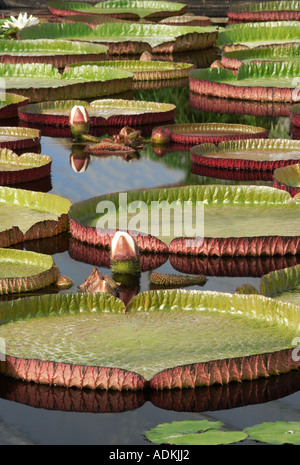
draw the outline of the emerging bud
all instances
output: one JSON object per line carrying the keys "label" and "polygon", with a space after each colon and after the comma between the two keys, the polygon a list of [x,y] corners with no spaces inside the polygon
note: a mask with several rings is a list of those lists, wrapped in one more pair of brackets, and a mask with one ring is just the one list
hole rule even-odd
{"label": "emerging bud", "polygon": [[140,274],[139,250],[135,240],[131,235],[126,232],[122,231],[117,231],[114,236],[111,243],[111,264],[113,272],[123,274]]}
{"label": "emerging bud", "polygon": [[58,280],[56,282],[56,286],[60,289],[67,289],[71,288],[74,284],[74,283],[71,279],[66,276],[59,276]]}
{"label": "emerging bud", "polygon": [[167,129],[162,127],[157,127],[159,128],[155,128],[152,132],[152,143],[155,144],[168,144],[171,142],[171,138]]}
{"label": "emerging bud", "polygon": [[140,61],[153,61],[153,56],[150,52],[146,51],[145,52],[144,51],[140,57]]}
{"label": "emerging bud", "polygon": [[69,116],[69,123],[71,131],[75,139],[80,139],[82,135],[88,134],[90,130],[90,118],[85,106],[75,105],[72,109]]}
{"label": "emerging bud", "polygon": [[117,295],[116,288],[113,286],[111,284],[108,280],[102,278],[102,276],[100,272],[97,268],[94,268],[90,276],[78,287],[79,291],[83,292],[94,293],[108,293],[108,294],[116,296]]}

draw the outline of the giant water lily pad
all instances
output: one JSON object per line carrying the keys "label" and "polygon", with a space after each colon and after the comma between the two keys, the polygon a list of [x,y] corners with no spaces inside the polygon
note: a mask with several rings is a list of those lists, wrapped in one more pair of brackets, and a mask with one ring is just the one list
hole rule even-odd
{"label": "giant water lily pad", "polygon": [[292,197],[300,192],[300,164],[297,163],[292,165],[276,169],[273,174],[274,180],[274,186],[279,189],[285,190],[290,193]]}
{"label": "giant water lily pad", "polygon": [[4,126],[0,128],[0,148],[6,148],[14,150],[20,150],[25,149],[36,146],[40,143],[41,135],[39,129],[14,127],[8,127]]}
{"label": "giant water lily pad", "polygon": [[281,1],[258,2],[246,3],[232,6],[227,13],[229,20],[238,23],[244,22],[249,23],[255,21],[300,21],[300,2],[296,0],[294,1]]}
{"label": "giant water lily pad", "polygon": [[20,119],[30,123],[65,126],[69,126],[69,115],[72,108],[76,105],[84,106],[87,110],[90,117],[91,126],[117,126],[155,124],[164,121],[170,121],[174,119],[176,107],[172,104],[142,101],[138,101],[119,99],[103,99],[93,101],[89,104],[83,101],[60,101],[46,102],[35,104],[30,104],[23,108],[19,113]]}
{"label": "giant water lily pad", "polygon": [[68,218],[67,216],[71,203],[70,201],[57,195],[7,187],[0,187],[0,246],[5,247],[28,240],[47,237],[51,237],[68,230]]}
{"label": "giant water lily pad", "polygon": [[296,44],[294,45],[289,45],[273,47],[267,46],[261,46],[256,48],[223,52],[221,60],[222,65],[226,68],[234,69],[238,69],[243,63],[255,62],[272,61],[270,62],[279,61],[294,61],[298,62],[300,59],[300,44]]}
{"label": "giant water lily pad", "polygon": [[29,103],[29,99],[20,95],[7,92],[6,92],[2,94],[4,95],[0,95],[0,119],[9,119],[14,118],[18,116],[18,110],[20,106],[26,105]]}
{"label": "giant water lily pad", "polygon": [[190,89],[193,93],[209,96],[220,97],[224,99],[234,99],[277,102],[296,102],[300,100],[299,82],[300,78],[300,61],[295,62],[267,62],[243,64],[239,67],[238,74],[224,68],[196,69],[192,70],[189,75],[189,83]]}
{"label": "giant water lily pad", "polygon": [[51,64],[58,68],[63,68],[63,67],[79,61],[84,62],[94,60],[103,60],[107,53],[108,47],[100,44],[86,43],[78,41],[58,40],[54,40],[42,39],[38,40],[6,40],[0,42],[0,63],[46,63]]}
{"label": "giant water lily pad", "polygon": [[0,149],[0,185],[8,185],[28,182],[50,176],[51,170],[52,159],[50,156],[33,153],[25,153],[19,156],[12,151],[4,148],[5,149]]}
{"label": "giant water lily pad", "polygon": [[49,9],[52,14],[60,16],[64,16],[75,15],[79,13],[93,15],[101,15],[124,19],[157,18],[161,18],[185,13],[187,6],[186,4],[182,3],[163,1],[153,1],[149,0],[145,1],[141,0],[116,0],[112,1],[107,1],[91,5],[90,3],[82,2],[69,2],[53,1],[49,2]]}
{"label": "giant water lily pad", "polygon": [[6,89],[29,98],[31,103],[67,99],[81,99],[106,96],[124,92],[132,89],[132,73],[118,69],[113,69],[89,66],[84,66],[74,69],[70,68],[62,74],[53,66],[49,64],[35,63],[26,63],[24,64],[0,64],[0,74],[5,80]]}
{"label": "giant water lily pad", "polygon": [[289,194],[271,187],[255,186],[240,186],[202,185],[108,194],[89,199],[73,204],[69,213],[71,234],[78,240],[96,245],[109,246],[116,230],[126,228],[136,239],[140,250],[196,255],[239,256],[254,256],[296,254],[300,251],[299,211],[300,205],[298,196],[291,198]]}
{"label": "giant water lily pad", "polygon": [[[146,81],[145,86],[152,81],[171,80],[187,78],[189,73],[194,67],[191,63],[180,63],[164,61],[150,60],[152,61],[134,60],[108,60],[106,61],[102,61],[89,63],[90,65],[105,66],[112,68],[123,69],[132,72],[134,81]],[[77,63],[71,66],[75,67],[84,63]]]}
{"label": "giant water lily pad", "polygon": [[[140,294],[132,299],[127,307],[117,298],[104,294],[65,294],[34,297],[0,304],[1,321],[0,334],[6,341],[6,362],[0,366],[1,373],[28,381],[82,388],[99,388],[121,390],[127,389],[136,390],[147,388],[164,389],[204,386],[247,380],[287,372],[299,366],[291,358],[291,340],[298,334],[299,318],[298,307],[281,302],[276,302],[261,296],[235,295],[211,292],[173,290],[169,291],[152,291]],[[22,326],[22,345],[18,344],[18,336]],[[285,321],[281,317],[282,311],[285,315]]]}
{"label": "giant water lily pad", "polygon": [[219,168],[224,168],[232,170],[246,170],[271,171],[283,166],[299,163],[300,157],[300,145],[299,141],[284,139],[261,139],[249,140],[242,141],[227,141],[218,145],[206,144],[195,146],[191,148],[191,154],[192,162],[198,165]]}
{"label": "giant water lily pad", "polygon": [[[34,297],[0,304],[1,321],[0,334],[6,341],[5,362],[0,364],[2,374],[25,380],[52,385],[75,386],[81,388],[126,390],[153,389],[167,389],[203,386],[247,380],[287,372],[298,367],[299,363],[291,359],[291,341],[299,332],[299,308],[283,302],[276,302],[261,296],[227,294],[211,292],[172,290],[168,291],[149,291],[135,296],[126,307],[119,299],[106,294],[72,293]],[[19,329],[22,328],[22,345],[18,344]]]}
{"label": "giant water lily pad", "polygon": [[39,253],[20,250],[6,249],[0,248],[0,294],[18,294],[38,290],[46,287],[54,283],[59,278],[59,272],[51,256]]}
{"label": "giant water lily pad", "polygon": [[153,134],[157,133],[161,130],[167,135],[171,142],[185,144],[193,144],[191,145],[206,143],[218,144],[224,140],[261,138],[268,136],[268,131],[264,128],[247,125],[232,124],[224,123],[184,123],[182,124],[175,124],[165,125],[154,129]]}
{"label": "giant water lily pad", "polygon": [[280,44],[284,44],[299,43],[299,37],[300,28],[299,21],[275,21],[273,22],[251,22],[244,24],[229,25],[219,33],[218,40],[218,45],[223,48],[224,51],[228,51],[238,49],[252,48],[264,45],[269,45],[274,46]]}
{"label": "giant water lily pad", "polygon": [[152,53],[172,53],[204,49],[215,46],[218,36],[218,28],[214,26],[200,27],[202,26],[172,26],[157,24],[127,23],[107,23],[101,24],[93,28],[85,24],[77,23],[48,23],[23,29],[20,33],[21,39],[67,39],[87,41],[103,44],[109,46],[108,54],[114,54],[118,55],[125,54],[140,54],[145,51],[152,51]]}

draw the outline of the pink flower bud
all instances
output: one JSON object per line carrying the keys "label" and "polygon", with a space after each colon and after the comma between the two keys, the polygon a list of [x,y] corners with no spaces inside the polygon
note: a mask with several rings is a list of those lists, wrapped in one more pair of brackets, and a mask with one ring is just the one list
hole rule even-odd
{"label": "pink flower bud", "polygon": [[72,133],[75,138],[79,138],[83,135],[89,133],[90,127],[90,118],[85,106],[75,105],[71,110],[70,114],[69,115],[69,122],[70,128]]}
{"label": "pink flower bud", "polygon": [[115,233],[115,234],[112,240],[111,247],[111,258],[114,260],[130,260],[138,258],[139,252],[138,247],[133,237],[129,234],[123,231],[119,231]]}

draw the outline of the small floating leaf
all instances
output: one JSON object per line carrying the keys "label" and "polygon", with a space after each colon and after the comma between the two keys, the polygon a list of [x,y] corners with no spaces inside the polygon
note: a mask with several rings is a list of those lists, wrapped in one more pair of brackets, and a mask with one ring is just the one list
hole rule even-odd
{"label": "small floating leaf", "polygon": [[228,444],[244,440],[247,436],[244,432],[236,431],[223,431],[220,429],[224,426],[221,421],[199,420],[186,420],[184,421],[176,421],[169,423],[163,423],[150,430],[145,433],[145,437],[152,442],[160,444],[194,445],[207,445]]}
{"label": "small floating leaf", "polygon": [[289,444],[300,445],[300,422],[295,422],[277,421],[275,422],[264,422],[260,424],[249,427],[244,429],[244,432],[248,435],[250,439],[265,443],[272,444]]}

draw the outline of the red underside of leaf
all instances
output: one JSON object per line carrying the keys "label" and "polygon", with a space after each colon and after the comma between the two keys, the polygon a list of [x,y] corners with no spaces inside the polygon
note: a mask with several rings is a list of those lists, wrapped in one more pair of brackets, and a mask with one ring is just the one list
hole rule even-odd
{"label": "red underside of leaf", "polygon": [[192,388],[216,385],[222,385],[234,382],[257,379],[288,372],[299,368],[299,362],[293,361],[292,348],[278,352],[199,363],[167,369],[157,374],[149,381],[136,373],[116,368],[109,368],[93,366],[84,366],[64,363],[17,358],[7,355],[5,363],[0,364],[1,374],[28,382],[68,387],[111,390],[121,391],[126,390],[140,390],[149,389],[158,390]]}
{"label": "red underside of leaf", "polygon": [[6,247],[27,241],[32,240],[46,238],[55,236],[59,234],[68,230],[69,226],[68,214],[63,214],[57,221],[47,220],[34,224],[24,235],[18,227],[14,227],[5,231],[0,232],[0,247]]}
{"label": "red underside of leaf", "polygon": [[[112,116],[106,119],[101,116],[97,117],[90,116],[90,123],[92,127],[115,126],[126,126],[149,125],[154,125],[163,122],[168,122],[174,120],[175,114],[175,109],[166,112],[150,113],[145,112],[145,113],[137,115],[118,115]],[[20,110],[19,115],[20,119],[26,122],[33,124],[68,127],[69,125],[69,116],[65,115],[53,115],[38,113],[36,114]]]}
{"label": "red underside of leaf", "polygon": [[299,163],[299,160],[289,160],[259,161],[251,160],[231,159],[201,156],[193,153],[191,153],[191,160],[193,164],[214,168],[218,168],[232,170],[244,170],[248,171],[252,170],[261,171],[272,171],[278,168],[290,165]]}
{"label": "red underside of leaf", "polygon": [[49,177],[51,172],[51,162],[47,164],[40,167],[16,171],[0,171],[0,185],[10,185],[24,183],[29,182],[47,177]]}
{"label": "red underside of leaf", "polygon": [[234,133],[227,135],[218,135],[218,131],[216,129],[215,133],[209,136],[194,135],[182,134],[178,134],[171,130],[170,135],[172,142],[184,144],[190,144],[195,145],[205,143],[209,143],[218,144],[223,141],[238,140],[252,139],[259,138],[268,138],[268,129],[261,132],[257,132],[252,134],[250,133]]}
{"label": "red underside of leaf", "polygon": [[284,183],[279,181],[275,178],[274,179],[274,187],[278,189],[286,191],[293,197],[300,192],[300,187],[296,187],[290,186]]}
{"label": "red underside of leaf", "polygon": [[236,86],[225,83],[208,81],[189,77],[189,81],[190,91],[201,95],[212,96],[225,99],[233,99],[250,100],[268,102],[293,102],[292,94],[294,89],[285,88],[267,87],[252,86],[254,87],[240,86]]}
{"label": "red underside of leaf", "polygon": [[233,24],[243,22],[252,22],[283,21],[300,21],[300,11],[290,11],[282,10],[280,11],[272,11],[250,12],[236,12],[230,11],[226,14],[230,20],[230,24]]}
{"label": "red underside of leaf", "polygon": [[235,181],[273,181],[273,171],[269,170],[246,170],[224,169],[220,168],[210,167],[196,163],[191,163],[191,173],[197,175],[219,179],[223,179]]}

